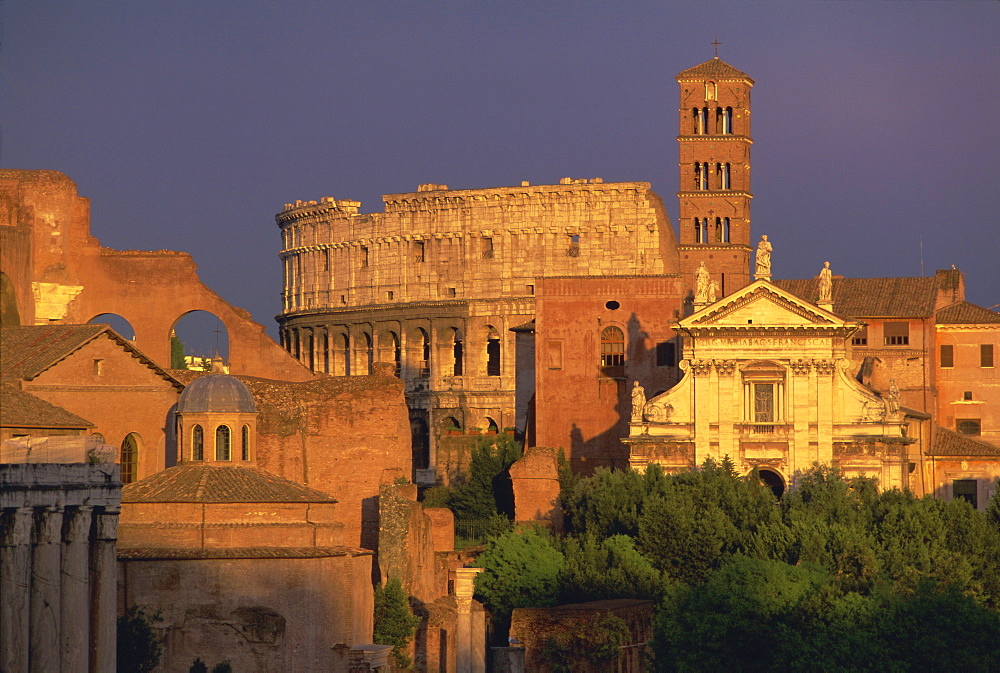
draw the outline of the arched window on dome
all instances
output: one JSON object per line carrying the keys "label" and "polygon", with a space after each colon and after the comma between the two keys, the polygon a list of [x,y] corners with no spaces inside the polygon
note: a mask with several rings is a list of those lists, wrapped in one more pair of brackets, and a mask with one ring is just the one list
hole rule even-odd
{"label": "arched window on dome", "polygon": [[231,461],[231,431],[229,427],[225,425],[221,425],[216,428],[215,461]]}
{"label": "arched window on dome", "polygon": [[195,461],[200,461],[204,460],[204,433],[203,428],[199,425],[194,425],[192,429],[192,442],[191,459]]}
{"label": "arched window on dome", "polygon": [[139,447],[136,433],[129,433],[122,442],[120,457],[120,478],[123,484],[130,484],[137,480],[137,468]]}
{"label": "arched window on dome", "polygon": [[244,462],[250,460],[250,430],[248,424],[243,424],[241,432],[241,458]]}

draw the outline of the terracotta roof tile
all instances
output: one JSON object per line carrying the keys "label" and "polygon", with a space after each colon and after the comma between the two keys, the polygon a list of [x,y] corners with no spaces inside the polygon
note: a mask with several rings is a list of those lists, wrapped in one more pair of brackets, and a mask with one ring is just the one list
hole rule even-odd
{"label": "terracotta roof tile", "polygon": [[130,342],[119,335],[106,324],[87,324],[82,325],[50,325],[7,327],[0,328],[0,375],[4,379],[32,379],[102,334],[106,335],[139,360],[180,390],[183,386],[149,358],[143,354]]}
{"label": "terracotta roof tile", "polygon": [[948,306],[939,310],[936,315],[936,324],[979,324],[1000,323],[1000,314],[974,304],[963,301]]}
{"label": "terracotta roof tile", "polygon": [[64,409],[22,390],[10,383],[2,383],[0,387],[0,427],[63,428],[93,428],[94,424]]}
{"label": "terracotta roof tile", "polygon": [[686,78],[699,78],[706,77],[747,79],[753,84],[753,80],[746,74],[716,57],[710,60],[681,72],[677,75],[677,79]]}
{"label": "terracotta roof tile", "polygon": [[256,502],[311,503],[336,503],[336,499],[330,495],[257,468],[233,466],[202,465],[186,463],[165,470],[122,488],[122,502],[188,502],[221,503]]}
{"label": "terracotta roof tile", "polygon": [[948,456],[982,456],[987,455],[1000,456],[1000,447],[967,435],[963,435],[942,427],[937,427],[933,444],[927,455]]}
{"label": "terracotta roof tile", "polygon": [[[854,278],[834,278],[832,290],[833,313],[850,318],[877,317],[928,317],[933,315],[937,296],[938,277]],[[775,285],[807,301],[815,303],[818,297],[817,278],[804,279],[782,279],[773,281]]]}

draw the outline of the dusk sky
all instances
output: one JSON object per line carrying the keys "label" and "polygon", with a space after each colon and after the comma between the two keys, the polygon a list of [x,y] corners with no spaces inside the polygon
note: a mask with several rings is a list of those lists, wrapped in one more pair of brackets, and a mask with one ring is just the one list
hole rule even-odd
{"label": "dusk sky", "polygon": [[92,202],[92,232],[106,246],[121,249],[172,249],[192,252],[203,280],[227,300],[250,311],[274,335],[281,287],[280,240],[274,217],[284,203],[328,196],[361,200],[363,213],[382,211],[381,195],[411,191],[427,181],[462,189],[520,184],[553,184],[563,177],[649,182],[663,198],[676,229],[678,72],[712,58],[717,35],[720,58],[753,77],[753,240],[766,233],[774,244],[774,275],[779,278],[812,277],[827,259],[838,276],[925,276],[954,265],[966,273],[968,300],[987,307],[1000,303],[1000,228],[995,201],[1000,195],[1000,2],[503,2],[87,1],[9,0],[0,4],[3,32],[0,59],[1,167],[62,170]]}

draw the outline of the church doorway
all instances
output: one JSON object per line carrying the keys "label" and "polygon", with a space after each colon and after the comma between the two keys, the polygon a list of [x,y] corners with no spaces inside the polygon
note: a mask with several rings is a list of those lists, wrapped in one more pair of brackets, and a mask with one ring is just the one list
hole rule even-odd
{"label": "church doorway", "polygon": [[783,478],[776,472],[770,469],[764,468],[758,471],[758,475],[761,482],[766,486],[770,488],[776,497],[780,498],[783,494],[785,490],[785,484]]}

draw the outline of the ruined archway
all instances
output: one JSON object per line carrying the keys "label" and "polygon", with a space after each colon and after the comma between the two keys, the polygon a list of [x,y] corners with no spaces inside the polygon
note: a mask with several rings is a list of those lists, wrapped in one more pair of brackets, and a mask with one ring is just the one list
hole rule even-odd
{"label": "ruined archway", "polygon": [[224,322],[212,312],[201,310],[192,310],[182,314],[172,323],[169,335],[171,354],[171,368],[202,370],[210,370],[210,360],[217,355],[229,363],[229,332]]}
{"label": "ruined archway", "polygon": [[132,341],[136,341],[136,334],[135,330],[130,322],[122,316],[115,313],[102,313],[90,319],[87,324],[109,324],[114,331],[127,340]]}

